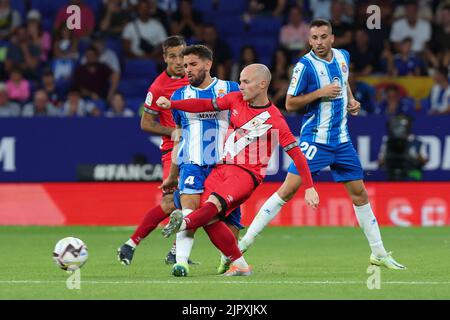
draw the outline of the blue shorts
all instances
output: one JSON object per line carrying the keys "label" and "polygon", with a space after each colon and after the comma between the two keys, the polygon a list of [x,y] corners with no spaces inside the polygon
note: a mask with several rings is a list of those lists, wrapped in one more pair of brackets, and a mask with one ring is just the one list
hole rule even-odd
{"label": "blue shorts", "polygon": [[201,166],[194,164],[181,164],[179,167],[180,170],[179,175],[179,189],[181,194],[202,194],[204,191],[204,184],[207,177],[210,173],[214,166]]}
{"label": "blue shorts", "polygon": [[[351,142],[348,142],[335,145],[330,145],[304,141],[300,143],[300,147],[306,158],[312,175],[317,175],[323,168],[330,167],[334,181],[338,182],[351,181],[363,179],[363,170],[358,156]],[[299,175],[294,163],[291,163],[287,172]]]}
{"label": "blue shorts", "polygon": [[[174,192],[174,203],[176,208],[181,209],[181,194],[199,194],[203,193],[204,189],[204,183],[207,177],[213,168],[213,166],[200,166],[193,164],[184,164],[180,166],[179,189]],[[225,218],[222,220],[226,223],[235,226],[239,229],[245,228],[240,224],[241,218],[241,211],[239,206]]]}

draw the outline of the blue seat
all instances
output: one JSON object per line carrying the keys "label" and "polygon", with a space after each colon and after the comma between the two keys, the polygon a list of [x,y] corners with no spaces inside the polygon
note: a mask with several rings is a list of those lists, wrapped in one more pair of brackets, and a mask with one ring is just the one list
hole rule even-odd
{"label": "blue seat", "polygon": [[25,0],[15,0],[10,2],[11,6],[11,8],[17,11],[20,15],[22,19],[22,21],[26,21],[26,16],[27,12],[25,4]]}
{"label": "blue seat", "polygon": [[48,20],[54,21],[56,17],[56,15],[59,9],[69,3],[69,0],[62,0],[58,1],[50,0],[32,0],[31,3],[31,9],[37,9],[41,14],[44,20],[45,19],[50,19]]}
{"label": "blue seat", "polygon": [[262,36],[273,36],[278,37],[282,24],[281,19],[275,17],[265,16],[257,16],[251,21],[250,26],[249,33],[253,35]]}
{"label": "blue seat", "polygon": [[133,78],[139,78],[137,77],[145,78],[149,81],[154,79],[157,74],[157,68],[155,63],[153,60],[145,59],[126,59],[124,67],[124,77]]}
{"label": "blue seat", "polygon": [[146,93],[147,95],[148,88],[151,83],[151,80],[140,78],[122,78],[119,83],[118,90],[123,94],[126,99],[128,98],[135,97],[142,97],[142,99],[145,99]]}
{"label": "blue seat", "polygon": [[420,99],[420,109],[418,110],[418,114],[423,115],[429,114],[428,113],[431,108],[431,102],[430,97],[425,97],[427,98]]}
{"label": "blue seat", "polygon": [[221,37],[236,36],[240,36],[241,38],[244,32],[245,34],[245,25],[243,21],[240,16],[231,15],[227,15],[225,16],[220,17],[222,18],[216,20],[215,24]]}
{"label": "blue seat", "polygon": [[219,2],[218,11],[221,13],[233,13],[239,15],[243,13],[247,10],[248,5],[248,1],[246,0],[237,0],[227,1],[223,0]]}
{"label": "blue seat", "polygon": [[192,4],[193,9],[204,13],[206,12],[206,13],[214,11],[213,5],[213,1],[209,0],[194,0]]}
{"label": "blue seat", "polygon": [[144,98],[142,97],[131,97],[125,99],[126,107],[138,113],[140,108],[144,102]]}

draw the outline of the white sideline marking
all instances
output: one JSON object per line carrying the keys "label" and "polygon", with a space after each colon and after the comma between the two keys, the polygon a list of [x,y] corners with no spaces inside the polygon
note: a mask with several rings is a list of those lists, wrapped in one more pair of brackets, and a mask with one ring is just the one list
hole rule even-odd
{"label": "white sideline marking", "polygon": [[[367,281],[243,281],[239,280],[235,281],[222,280],[224,281],[198,280],[188,280],[184,281],[180,280],[154,280],[132,281],[107,281],[85,280],[80,280],[84,284],[158,284],[235,284],[252,284],[259,285],[263,284],[272,285],[278,285],[282,284],[293,285],[339,285],[352,284],[365,285]],[[402,285],[450,285],[450,281],[382,281],[382,285],[393,285],[397,284]],[[0,284],[41,284],[64,283],[67,281],[65,280],[0,280]]]}

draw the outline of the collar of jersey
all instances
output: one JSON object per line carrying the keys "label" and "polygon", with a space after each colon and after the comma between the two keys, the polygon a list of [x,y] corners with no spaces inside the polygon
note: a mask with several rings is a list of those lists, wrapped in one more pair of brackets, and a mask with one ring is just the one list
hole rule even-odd
{"label": "collar of jersey", "polygon": [[193,87],[192,85],[189,85],[191,89],[198,91],[202,91],[210,89],[211,87],[217,83],[218,79],[215,77],[212,78],[213,80],[207,87],[202,89],[202,88]]}
{"label": "collar of jersey", "polygon": [[333,56],[331,60],[332,61],[328,61],[324,59],[320,58],[315,54],[313,50],[311,50],[311,56],[315,59],[324,63],[329,64],[333,63],[335,58],[335,54],[333,50],[334,49],[331,49]]}

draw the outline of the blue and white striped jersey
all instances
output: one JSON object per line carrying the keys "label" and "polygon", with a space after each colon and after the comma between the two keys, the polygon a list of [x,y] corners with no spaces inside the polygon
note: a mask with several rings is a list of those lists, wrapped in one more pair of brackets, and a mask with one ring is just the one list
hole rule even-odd
{"label": "blue and white striped jersey", "polygon": [[306,114],[304,115],[301,130],[301,141],[313,142],[327,144],[336,144],[350,141],[347,124],[347,110],[346,110],[348,99],[347,92],[350,58],[349,53],[345,50],[332,48],[333,59],[329,62],[320,58],[312,51],[300,58],[294,69],[289,88],[287,93],[293,96],[297,96],[310,93],[333,82],[337,82],[341,86],[342,90],[340,95],[333,99],[324,98],[316,100],[306,106]]}
{"label": "blue and white striped jersey", "polygon": [[[229,121],[230,115],[228,110],[216,112],[209,112],[193,113],[172,109],[173,117],[176,124],[182,127],[182,137],[179,145],[178,158],[178,164],[187,163],[191,163],[203,166],[216,164],[222,158],[225,138],[229,125]],[[220,97],[231,92],[239,91],[239,86],[236,82],[220,80],[213,77],[213,82],[205,89],[196,88],[190,85],[185,86],[175,91],[172,96],[171,100],[181,100],[193,98],[213,98]]]}

